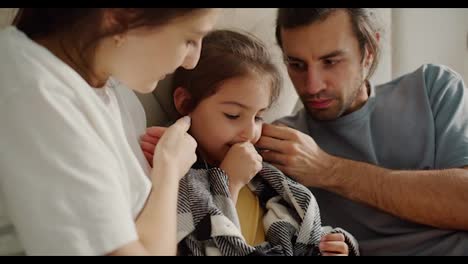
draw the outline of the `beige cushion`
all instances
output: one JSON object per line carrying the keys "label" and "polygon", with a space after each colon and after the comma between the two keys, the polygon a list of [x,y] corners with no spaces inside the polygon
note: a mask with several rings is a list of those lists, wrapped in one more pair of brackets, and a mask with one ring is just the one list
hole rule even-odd
{"label": "beige cushion", "polygon": [[173,105],[172,96],[170,89],[171,76],[169,76],[164,80],[159,82],[157,87],[153,93],[145,94],[137,94],[144,107],[146,113],[148,126],[162,126],[166,125],[169,121],[173,120],[177,117],[177,113]]}

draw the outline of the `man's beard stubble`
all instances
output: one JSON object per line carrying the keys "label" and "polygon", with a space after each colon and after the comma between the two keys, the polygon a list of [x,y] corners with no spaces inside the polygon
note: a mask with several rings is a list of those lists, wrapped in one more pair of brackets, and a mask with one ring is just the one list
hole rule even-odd
{"label": "man's beard stubble", "polygon": [[[310,96],[306,95],[305,96],[301,96],[301,100],[308,113],[312,119],[319,121],[332,121],[355,111],[351,111],[351,106],[356,100],[360,93],[362,89],[367,89],[367,85],[363,85],[367,82],[367,79],[363,78],[363,74],[361,74],[359,79],[354,82],[358,84],[354,86],[352,93],[348,97],[344,98],[339,98],[335,96],[329,96],[322,93],[315,95]],[[307,101],[314,99],[318,99],[323,97],[326,98],[330,98],[339,103],[329,108],[321,110],[310,109],[307,104]],[[326,114],[331,110],[338,108],[338,111],[334,111],[335,113]]]}

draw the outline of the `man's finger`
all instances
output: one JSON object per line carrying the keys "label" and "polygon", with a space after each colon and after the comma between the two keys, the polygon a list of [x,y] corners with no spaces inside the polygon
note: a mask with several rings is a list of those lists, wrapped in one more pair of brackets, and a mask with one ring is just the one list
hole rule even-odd
{"label": "man's finger", "polygon": [[286,141],[271,137],[262,135],[255,145],[257,148],[275,151],[280,152],[284,152],[285,146],[289,143]]}
{"label": "man's finger", "polygon": [[267,136],[275,138],[282,140],[288,140],[293,138],[293,131],[295,131],[295,130],[289,127],[285,126],[281,126],[264,123],[262,129],[262,134],[263,136]]}
{"label": "man's finger", "polygon": [[270,151],[268,150],[266,151],[261,151],[260,153],[264,161],[269,162],[267,163],[272,163],[280,165],[287,165],[285,161],[285,160],[287,157],[288,156],[274,151]]}
{"label": "man's finger", "polygon": [[278,122],[274,122],[271,124],[278,126],[287,127],[284,123]]}

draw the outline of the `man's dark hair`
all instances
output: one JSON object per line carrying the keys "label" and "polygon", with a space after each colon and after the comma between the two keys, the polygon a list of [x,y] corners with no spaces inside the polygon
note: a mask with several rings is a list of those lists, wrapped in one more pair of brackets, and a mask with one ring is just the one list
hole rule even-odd
{"label": "man's dark hair", "polygon": [[276,39],[278,44],[282,49],[281,29],[289,29],[304,26],[323,21],[336,11],[341,10],[346,11],[350,18],[354,33],[358,41],[362,59],[364,59],[366,46],[370,52],[374,54],[374,59],[368,73],[367,79],[371,77],[375,71],[379,62],[381,51],[376,34],[379,30],[379,27],[375,15],[375,10],[367,8],[279,8],[278,11],[276,23]]}

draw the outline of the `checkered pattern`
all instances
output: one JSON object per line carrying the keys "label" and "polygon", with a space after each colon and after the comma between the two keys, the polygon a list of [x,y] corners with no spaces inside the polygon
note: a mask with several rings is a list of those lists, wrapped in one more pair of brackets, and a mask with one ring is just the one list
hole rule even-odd
{"label": "checkered pattern", "polygon": [[[218,168],[204,169],[191,169],[187,175],[181,180],[178,205],[178,238],[180,255],[217,255],[230,256],[263,255],[299,256],[308,255],[319,255],[318,246],[320,239],[325,233],[322,228],[319,210],[316,200],[309,189],[287,177],[281,172],[271,165],[264,163],[262,169],[249,184],[249,188],[258,196],[261,206],[265,208],[264,223],[266,242],[254,247],[247,244],[241,233],[236,208],[230,197],[228,186],[228,177],[223,170]],[[328,232],[339,232],[344,234],[350,250],[350,255],[359,255],[357,243],[353,237],[345,231],[337,228]]]}

